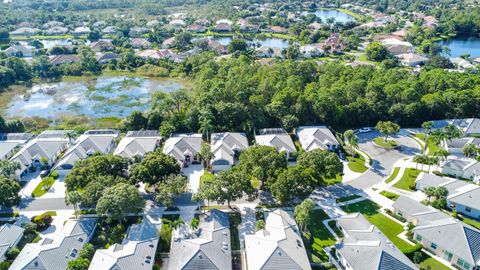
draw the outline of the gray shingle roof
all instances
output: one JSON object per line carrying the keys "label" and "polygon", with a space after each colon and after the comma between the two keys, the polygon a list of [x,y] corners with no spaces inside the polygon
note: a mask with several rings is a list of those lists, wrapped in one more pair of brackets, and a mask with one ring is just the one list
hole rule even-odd
{"label": "gray shingle roof", "polygon": [[407,270],[418,269],[399,249],[390,242],[380,230],[370,223],[361,214],[358,213],[340,217],[337,221],[340,226],[346,233],[344,239],[339,243],[335,245],[338,251],[354,269],[359,270],[386,269],[384,270],[396,269]]}
{"label": "gray shingle roof", "polygon": [[146,131],[141,131],[137,132],[129,132],[126,137],[121,140],[118,145],[114,152],[115,155],[118,155],[131,158],[137,155],[143,156],[148,152],[154,151],[158,145],[160,145],[161,136],[157,132],[153,131],[150,132]]}
{"label": "gray shingle roof", "polygon": [[68,220],[61,231],[41,240],[40,242],[28,244],[24,247],[9,269],[12,270],[31,269],[48,270],[65,270],[69,261],[77,258],[79,252],[92,235],[96,226],[96,219],[83,219],[79,220]]}
{"label": "gray shingle roof", "polygon": [[339,144],[337,140],[331,131],[325,126],[303,126],[296,129],[296,134],[299,139],[300,143],[305,150],[308,151],[319,148],[324,150],[328,149],[327,145],[337,145]]}
{"label": "gray shingle roof", "polygon": [[452,194],[452,196],[449,196],[448,199],[451,202],[457,205],[463,205],[471,208],[474,209],[480,210],[480,187],[477,188],[469,191],[463,192],[459,192],[459,194]]}
{"label": "gray shingle roof", "polygon": [[13,246],[22,238],[24,230],[23,228],[16,225],[10,224],[5,224],[0,227],[0,261],[2,261],[2,259],[5,254],[8,250],[10,248]]}
{"label": "gray shingle roof", "polygon": [[229,218],[227,214],[218,210],[212,210],[205,216],[201,217],[199,228],[195,232],[191,232],[186,226],[176,230],[174,232],[167,269],[177,270],[182,269],[223,269],[227,270],[232,268],[231,261],[231,253]]}
{"label": "gray shingle roof", "polygon": [[418,176],[416,182],[417,189],[422,190],[427,187],[432,186],[436,187],[447,183],[453,180],[451,179],[450,179],[432,174],[421,172]]}

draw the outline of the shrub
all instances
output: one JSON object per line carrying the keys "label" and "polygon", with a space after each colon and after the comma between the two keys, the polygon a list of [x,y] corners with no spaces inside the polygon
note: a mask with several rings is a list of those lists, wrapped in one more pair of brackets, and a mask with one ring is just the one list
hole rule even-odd
{"label": "shrub", "polygon": [[8,260],[13,260],[17,257],[20,252],[20,251],[17,247],[13,247],[9,249],[5,255]]}
{"label": "shrub", "polygon": [[256,223],[256,230],[261,230],[265,228],[265,224],[264,220],[258,220]]}
{"label": "shrub", "polygon": [[55,179],[58,179],[58,172],[57,171],[53,171],[50,176]]}

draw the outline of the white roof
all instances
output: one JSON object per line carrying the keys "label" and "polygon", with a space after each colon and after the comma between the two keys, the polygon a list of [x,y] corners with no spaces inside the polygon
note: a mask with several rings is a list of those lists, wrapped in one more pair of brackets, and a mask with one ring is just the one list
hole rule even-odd
{"label": "white roof", "polygon": [[381,40],[382,43],[386,45],[400,45],[409,47],[413,47],[413,45],[409,42],[404,41],[394,38],[389,38]]}
{"label": "white roof", "polygon": [[248,269],[311,269],[309,260],[306,253],[299,230],[291,214],[283,210],[278,209],[272,212],[265,212],[265,229],[257,231],[254,235],[245,235],[245,244],[247,263]]}
{"label": "white roof", "polygon": [[293,142],[290,136],[286,133],[284,134],[276,134],[256,135],[255,137],[256,143],[260,145],[269,146],[275,147],[278,151],[284,151],[288,153],[292,153],[297,152],[297,151]]}
{"label": "white roof", "polygon": [[166,140],[163,150],[163,154],[169,155],[175,158],[180,162],[183,162],[186,154],[191,155],[191,156],[195,155],[200,151],[202,142],[202,134],[180,134],[172,137]]}
{"label": "white roof", "polygon": [[243,133],[225,132],[227,133],[213,133],[211,136],[211,150],[214,155],[214,160],[213,158],[212,163],[219,160],[224,160],[228,161],[230,165],[234,165],[234,157],[235,151],[242,151],[248,148],[248,141],[246,135]]}
{"label": "white roof", "polygon": [[118,145],[114,152],[114,155],[119,155],[119,156],[131,158],[135,156],[144,156],[148,152],[154,151],[159,144],[161,137],[158,133],[152,133],[151,135],[141,136],[135,136],[137,135],[130,136],[128,135],[121,140]]}
{"label": "white roof", "polygon": [[310,151],[316,149],[328,150],[328,145],[339,145],[338,141],[330,130],[325,126],[301,126],[296,129],[296,133],[302,147],[306,151]]}

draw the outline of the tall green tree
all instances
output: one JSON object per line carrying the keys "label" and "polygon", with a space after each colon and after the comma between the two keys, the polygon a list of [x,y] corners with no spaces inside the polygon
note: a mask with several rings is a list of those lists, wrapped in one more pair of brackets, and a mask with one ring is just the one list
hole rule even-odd
{"label": "tall green tree", "polygon": [[16,171],[20,169],[21,167],[20,163],[16,161],[2,160],[0,160],[0,175],[9,178],[13,178]]}
{"label": "tall green tree", "polygon": [[176,159],[170,156],[163,154],[160,150],[156,150],[158,151],[148,153],[145,155],[141,162],[132,166],[130,176],[131,181],[137,183],[142,182],[152,184],[154,185],[160,182],[167,176],[173,174],[180,174],[180,166]]}
{"label": "tall green tree", "polygon": [[367,45],[365,52],[366,55],[368,60],[380,62],[391,57],[391,55],[386,46],[381,43],[377,41],[373,41]]}
{"label": "tall green tree", "polygon": [[388,137],[397,134],[400,130],[400,126],[397,124],[390,121],[379,121],[376,126],[376,129],[380,132],[385,135],[385,142],[389,141],[388,140]]}
{"label": "tall green tree", "polygon": [[306,227],[309,223],[311,219],[311,211],[312,213],[314,206],[315,208],[315,204],[312,199],[306,199],[300,204],[295,207],[294,214],[296,220],[300,226],[301,231],[306,231]]}
{"label": "tall green tree", "polygon": [[157,186],[158,192],[155,198],[156,202],[162,202],[168,207],[173,206],[173,200],[180,195],[187,191],[187,178],[184,176],[179,174],[173,175],[175,174],[170,174],[163,179]]}
{"label": "tall green tree", "polygon": [[302,152],[297,159],[297,167],[301,168],[304,170],[308,170],[309,172],[316,181],[316,185],[322,185],[326,179],[330,179],[335,177],[339,174],[343,172],[343,164],[335,153],[318,149],[306,152]]}
{"label": "tall green tree", "polygon": [[0,206],[7,207],[11,207],[19,204],[21,199],[18,193],[20,192],[21,188],[21,187],[17,181],[8,178],[3,176],[0,176]]}
{"label": "tall green tree", "polygon": [[271,183],[270,189],[275,198],[282,203],[289,203],[298,198],[303,199],[311,194],[316,187],[317,181],[314,177],[311,169],[305,169],[304,167],[296,166],[291,166],[279,174],[278,178],[272,185]]}
{"label": "tall green tree", "polygon": [[344,138],[346,142],[347,142],[349,146],[355,149],[358,148],[358,138],[353,130],[350,129],[344,132]]}
{"label": "tall green tree", "polygon": [[138,190],[135,186],[128,184],[124,183],[120,183],[106,189],[99,200],[97,204],[96,209],[97,213],[101,215],[105,215],[110,218],[118,220],[123,218],[127,214],[135,213],[139,213],[143,209],[144,205],[144,200],[141,196]]}

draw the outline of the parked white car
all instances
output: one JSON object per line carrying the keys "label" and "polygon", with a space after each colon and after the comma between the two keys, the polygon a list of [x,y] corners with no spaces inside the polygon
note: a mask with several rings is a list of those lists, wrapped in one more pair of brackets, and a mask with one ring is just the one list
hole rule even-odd
{"label": "parked white car", "polygon": [[365,128],[360,128],[358,131],[358,133],[367,133],[372,131],[372,128],[368,127],[363,127]]}

